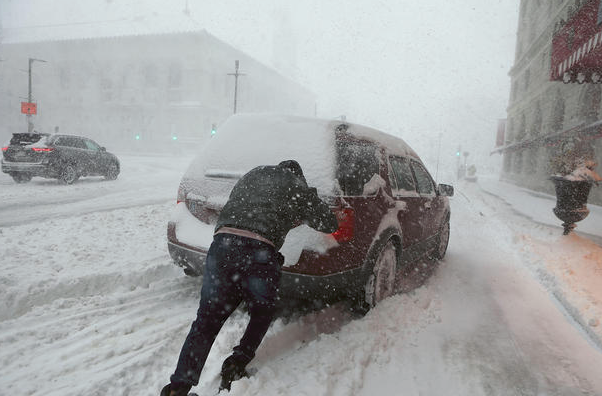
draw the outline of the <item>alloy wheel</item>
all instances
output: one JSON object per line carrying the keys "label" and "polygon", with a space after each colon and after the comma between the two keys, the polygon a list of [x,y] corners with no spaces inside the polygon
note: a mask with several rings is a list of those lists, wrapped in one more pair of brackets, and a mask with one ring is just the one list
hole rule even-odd
{"label": "alloy wheel", "polygon": [[77,180],[78,176],[75,168],[71,165],[67,165],[62,169],[60,177],[60,181],[66,184],[71,184]]}

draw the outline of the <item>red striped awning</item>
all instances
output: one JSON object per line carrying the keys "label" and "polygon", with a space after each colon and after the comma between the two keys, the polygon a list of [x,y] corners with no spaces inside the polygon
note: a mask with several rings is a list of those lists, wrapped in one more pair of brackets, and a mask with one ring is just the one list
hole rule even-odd
{"label": "red striped awning", "polygon": [[601,0],[590,0],[585,2],[569,20],[557,31],[552,40],[551,67],[550,80],[555,81],[562,81],[566,83],[574,82],[581,83],[587,82],[602,83],[602,23],[602,5]]}

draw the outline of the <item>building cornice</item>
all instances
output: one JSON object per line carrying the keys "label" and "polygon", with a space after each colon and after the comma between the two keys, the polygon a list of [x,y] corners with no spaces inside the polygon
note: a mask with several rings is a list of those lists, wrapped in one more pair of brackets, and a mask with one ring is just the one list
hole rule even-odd
{"label": "building cornice", "polygon": [[558,10],[551,20],[555,21],[547,25],[537,39],[533,40],[523,52],[521,56],[516,59],[514,64],[508,73],[510,77],[514,77],[519,74],[535,60],[540,53],[548,47],[551,47],[552,39],[554,33],[557,27],[558,21],[562,20],[561,15],[568,12],[568,8],[575,2],[570,1],[559,7]]}

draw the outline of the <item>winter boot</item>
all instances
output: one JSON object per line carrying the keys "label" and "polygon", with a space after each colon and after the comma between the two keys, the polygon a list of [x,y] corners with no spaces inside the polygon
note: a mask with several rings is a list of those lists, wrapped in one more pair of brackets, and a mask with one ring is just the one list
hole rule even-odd
{"label": "winter boot", "polygon": [[249,377],[249,375],[245,368],[246,364],[242,362],[234,356],[229,356],[224,362],[222,366],[221,373],[221,381],[219,389],[221,391],[225,389],[230,391],[231,385],[232,382],[244,377]]}
{"label": "winter boot", "polygon": [[167,385],[161,390],[160,396],[187,396],[191,386],[185,385],[187,386],[174,387],[171,383]]}

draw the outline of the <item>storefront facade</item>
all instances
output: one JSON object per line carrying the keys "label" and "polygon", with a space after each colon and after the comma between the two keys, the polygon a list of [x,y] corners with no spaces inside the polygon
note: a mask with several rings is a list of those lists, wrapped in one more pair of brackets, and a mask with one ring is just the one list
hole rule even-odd
{"label": "storefront facade", "polygon": [[[549,177],[559,171],[559,163],[569,155],[598,162],[597,172],[601,174],[602,154],[602,126],[599,122],[602,118],[602,18],[600,0],[557,0],[543,1],[521,0],[515,62],[510,72],[511,88],[503,145],[493,151],[503,155],[502,179],[535,190],[554,194],[553,185]],[[602,188],[593,188],[590,197],[590,203],[602,204]]]}

